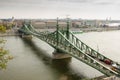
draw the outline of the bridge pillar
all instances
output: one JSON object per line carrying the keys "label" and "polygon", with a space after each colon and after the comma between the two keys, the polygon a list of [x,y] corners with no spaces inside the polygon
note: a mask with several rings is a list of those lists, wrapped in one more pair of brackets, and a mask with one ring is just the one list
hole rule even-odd
{"label": "bridge pillar", "polygon": [[22,34],[21,37],[27,39],[32,39],[32,35],[30,35]]}
{"label": "bridge pillar", "polygon": [[67,59],[72,58],[69,54],[58,51],[60,50],[55,50],[53,53],[53,59],[64,59],[69,58]]}

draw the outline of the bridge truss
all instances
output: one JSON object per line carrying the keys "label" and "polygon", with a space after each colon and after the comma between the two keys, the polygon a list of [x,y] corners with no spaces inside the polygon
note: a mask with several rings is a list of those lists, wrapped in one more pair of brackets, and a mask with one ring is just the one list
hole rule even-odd
{"label": "bridge truss", "polygon": [[[62,52],[66,53],[72,56],[86,64],[96,69],[104,74],[108,76],[116,75],[116,76],[120,77],[120,71],[119,69],[112,66],[113,63],[117,64],[117,66],[120,66],[120,64],[119,64],[112,60],[106,57],[93,49],[80,40],[70,31],[69,30],[69,24],[67,24],[67,30],[61,30],[59,29],[58,20],[57,23],[57,30],[53,32],[40,32],[36,31],[32,25],[30,24],[24,24],[22,28],[18,30],[20,31],[18,32],[21,32],[28,35],[32,35],[35,36],[40,39],[44,41],[57,50],[61,51]],[[105,63],[105,60],[107,60],[111,63]]]}

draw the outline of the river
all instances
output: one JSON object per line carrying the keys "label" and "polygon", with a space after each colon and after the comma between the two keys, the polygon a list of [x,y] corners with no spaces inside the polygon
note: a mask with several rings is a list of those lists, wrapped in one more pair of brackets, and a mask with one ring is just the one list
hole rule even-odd
{"label": "river", "polygon": [[[0,70],[0,80],[80,80],[83,78],[92,78],[97,77],[103,75],[103,74],[89,66],[85,64],[74,58],[70,59],[58,60],[53,60],[52,57],[52,53],[54,50],[53,48],[44,42],[37,38],[33,37],[33,39],[31,40],[27,40],[23,39],[18,36],[11,36],[7,37],[1,37],[7,40],[6,45],[5,43],[5,48],[8,49],[10,54],[13,55],[14,59],[8,62],[8,65],[6,70]],[[120,46],[120,42],[119,44],[120,38],[120,31],[109,31],[107,32],[92,32],[80,34],[76,34],[77,37],[90,46],[95,49],[99,51],[99,52],[115,61],[120,62],[120,57],[119,59],[120,53],[120,49],[119,51]]]}

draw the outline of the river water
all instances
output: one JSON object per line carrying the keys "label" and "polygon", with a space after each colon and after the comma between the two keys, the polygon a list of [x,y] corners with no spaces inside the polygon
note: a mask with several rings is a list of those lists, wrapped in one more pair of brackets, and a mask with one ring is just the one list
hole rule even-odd
{"label": "river water", "polygon": [[[96,70],[81,62],[74,58],[70,59],[58,60],[53,60],[52,57],[52,53],[54,50],[53,48],[44,42],[37,38],[33,37],[33,39],[31,40],[26,40],[21,38],[17,36],[13,36],[9,37],[2,37],[7,40],[6,45],[5,43],[5,48],[9,50],[10,54],[13,55],[14,59],[10,61],[9,62],[6,70],[0,70],[0,80],[80,80],[83,78],[92,78],[97,77],[103,75],[103,74]],[[120,49],[119,51],[120,46],[120,42],[119,44],[120,38],[120,31],[111,31],[107,32],[92,32],[80,34],[76,34],[77,37],[90,46],[95,49],[102,53],[104,55],[114,60],[115,61],[120,62],[120,57],[119,59],[120,53]]]}

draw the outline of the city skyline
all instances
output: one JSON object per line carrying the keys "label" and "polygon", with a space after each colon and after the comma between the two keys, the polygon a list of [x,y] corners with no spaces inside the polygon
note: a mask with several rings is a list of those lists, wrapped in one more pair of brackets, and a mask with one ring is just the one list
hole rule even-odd
{"label": "city skyline", "polygon": [[65,15],[71,15],[68,17],[72,18],[76,18],[89,19],[106,19],[106,18],[110,19],[110,18],[115,20],[120,20],[120,8],[119,10],[120,1],[118,0],[0,0],[1,1],[0,4],[1,8],[0,6],[1,13],[0,14],[0,18],[11,18],[13,15],[16,18],[52,18],[52,19],[57,17],[64,18],[67,16]]}

